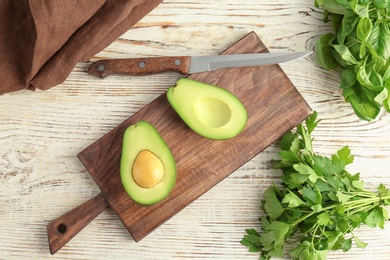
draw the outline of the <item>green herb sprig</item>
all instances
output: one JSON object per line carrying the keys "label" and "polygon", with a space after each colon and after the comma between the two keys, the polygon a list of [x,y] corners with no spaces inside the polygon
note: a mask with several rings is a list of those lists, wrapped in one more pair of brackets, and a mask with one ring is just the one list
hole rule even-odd
{"label": "green herb sprig", "polygon": [[324,34],[318,41],[315,50],[319,64],[323,67],[329,70],[335,69],[339,71],[341,80],[341,87],[343,91],[343,95],[346,101],[350,103],[359,118],[369,121],[377,117],[382,106],[390,113],[390,0],[314,0],[315,6],[324,10],[324,22],[331,22],[333,33]]}
{"label": "green herb sprig", "polygon": [[360,178],[359,173],[351,174],[344,168],[353,162],[354,158],[351,154],[349,149],[346,145],[330,157],[319,155],[314,152],[312,132],[320,121],[317,117],[317,112],[305,120],[306,126],[300,123],[295,132],[291,131],[284,135],[280,144],[279,160],[273,160],[273,167],[282,170],[282,188],[273,183],[264,193],[261,208],[267,215],[260,218],[261,224],[261,232],[249,228],[240,243],[247,246],[251,252],[260,252],[260,259],[269,259],[273,257],[284,257],[286,246],[290,249],[289,254],[293,259],[326,259],[328,250],[340,250],[347,251],[351,249],[353,240],[358,248],[364,248],[368,245],[362,241],[352,232],[363,224],[373,228],[377,227],[384,228],[385,221],[389,218],[387,210],[383,206],[390,205],[390,192],[382,183],[375,192],[369,191],[364,188],[364,183]]}

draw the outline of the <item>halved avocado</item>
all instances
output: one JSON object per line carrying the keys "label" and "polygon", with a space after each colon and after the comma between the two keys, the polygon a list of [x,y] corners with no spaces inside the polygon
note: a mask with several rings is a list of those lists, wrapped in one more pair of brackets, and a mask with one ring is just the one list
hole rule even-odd
{"label": "halved avocado", "polygon": [[166,198],[170,193],[174,186],[176,179],[176,164],[173,156],[169,148],[156,129],[149,122],[143,121],[139,122],[127,128],[124,134],[122,152],[120,166],[120,174],[122,183],[127,194],[136,202],[143,205],[149,205],[154,204]]}
{"label": "halved avocado", "polygon": [[207,138],[220,140],[232,138],[239,134],[245,127],[248,118],[246,109],[240,100],[230,92],[222,88],[186,78],[182,78],[177,81],[176,85],[169,88],[167,92],[168,101],[184,122],[195,132]]}

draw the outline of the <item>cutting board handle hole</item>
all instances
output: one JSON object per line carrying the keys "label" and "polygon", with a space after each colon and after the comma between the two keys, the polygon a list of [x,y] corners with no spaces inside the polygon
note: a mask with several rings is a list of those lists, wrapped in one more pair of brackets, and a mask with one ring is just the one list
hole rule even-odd
{"label": "cutting board handle hole", "polygon": [[62,223],[58,225],[57,230],[60,234],[64,234],[67,230],[67,226],[64,224]]}

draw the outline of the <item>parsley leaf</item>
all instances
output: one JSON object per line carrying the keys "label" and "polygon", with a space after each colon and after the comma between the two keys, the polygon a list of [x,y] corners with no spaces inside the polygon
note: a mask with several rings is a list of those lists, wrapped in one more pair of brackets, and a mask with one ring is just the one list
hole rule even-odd
{"label": "parsley leaf", "polygon": [[306,119],[306,125],[308,133],[311,134],[313,131],[317,126],[321,120],[317,120],[318,116],[318,114],[315,110],[312,115]]}
{"label": "parsley leaf", "polygon": [[284,209],[282,205],[277,197],[276,191],[277,189],[275,185],[270,187],[264,192],[264,199],[262,205],[263,210],[267,213],[271,220],[277,219],[284,211]]}
{"label": "parsley leaf", "polygon": [[321,214],[317,216],[317,224],[321,226],[325,226],[332,222],[330,218],[330,216],[328,212],[325,212],[321,213]]}
{"label": "parsley leaf", "polygon": [[295,208],[305,203],[305,202],[300,199],[297,195],[290,191],[289,192],[289,193],[285,195],[285,196],[282,201],[282,203],[288,204],[288,207],[291,208]]}
{"label": "parsley leaf", "polygon": [[299,173],[303,175],[307,175],[309,176],[308,179],[313,183],[315,183],[319,177],[313,169],[309,166],[302,163],[298,163],[298,164],[293,165],[293,168]]}

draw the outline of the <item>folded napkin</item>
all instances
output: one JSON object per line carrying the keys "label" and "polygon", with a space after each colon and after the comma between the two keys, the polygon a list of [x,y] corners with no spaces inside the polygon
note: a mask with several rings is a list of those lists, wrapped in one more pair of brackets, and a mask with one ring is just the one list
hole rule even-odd
{"label": "folded napkin", "polygon": [[1,0],[0,5],[0,94],[11,92],[23,89],[29,89],[33,90],[37,88],[45,90],[61,83],[67,78],[78,61],[87,61],[97,53],[106,47],[162,2],[163,0],[74,0],[70,1],[58,0],[27,0],[29,1]]}

